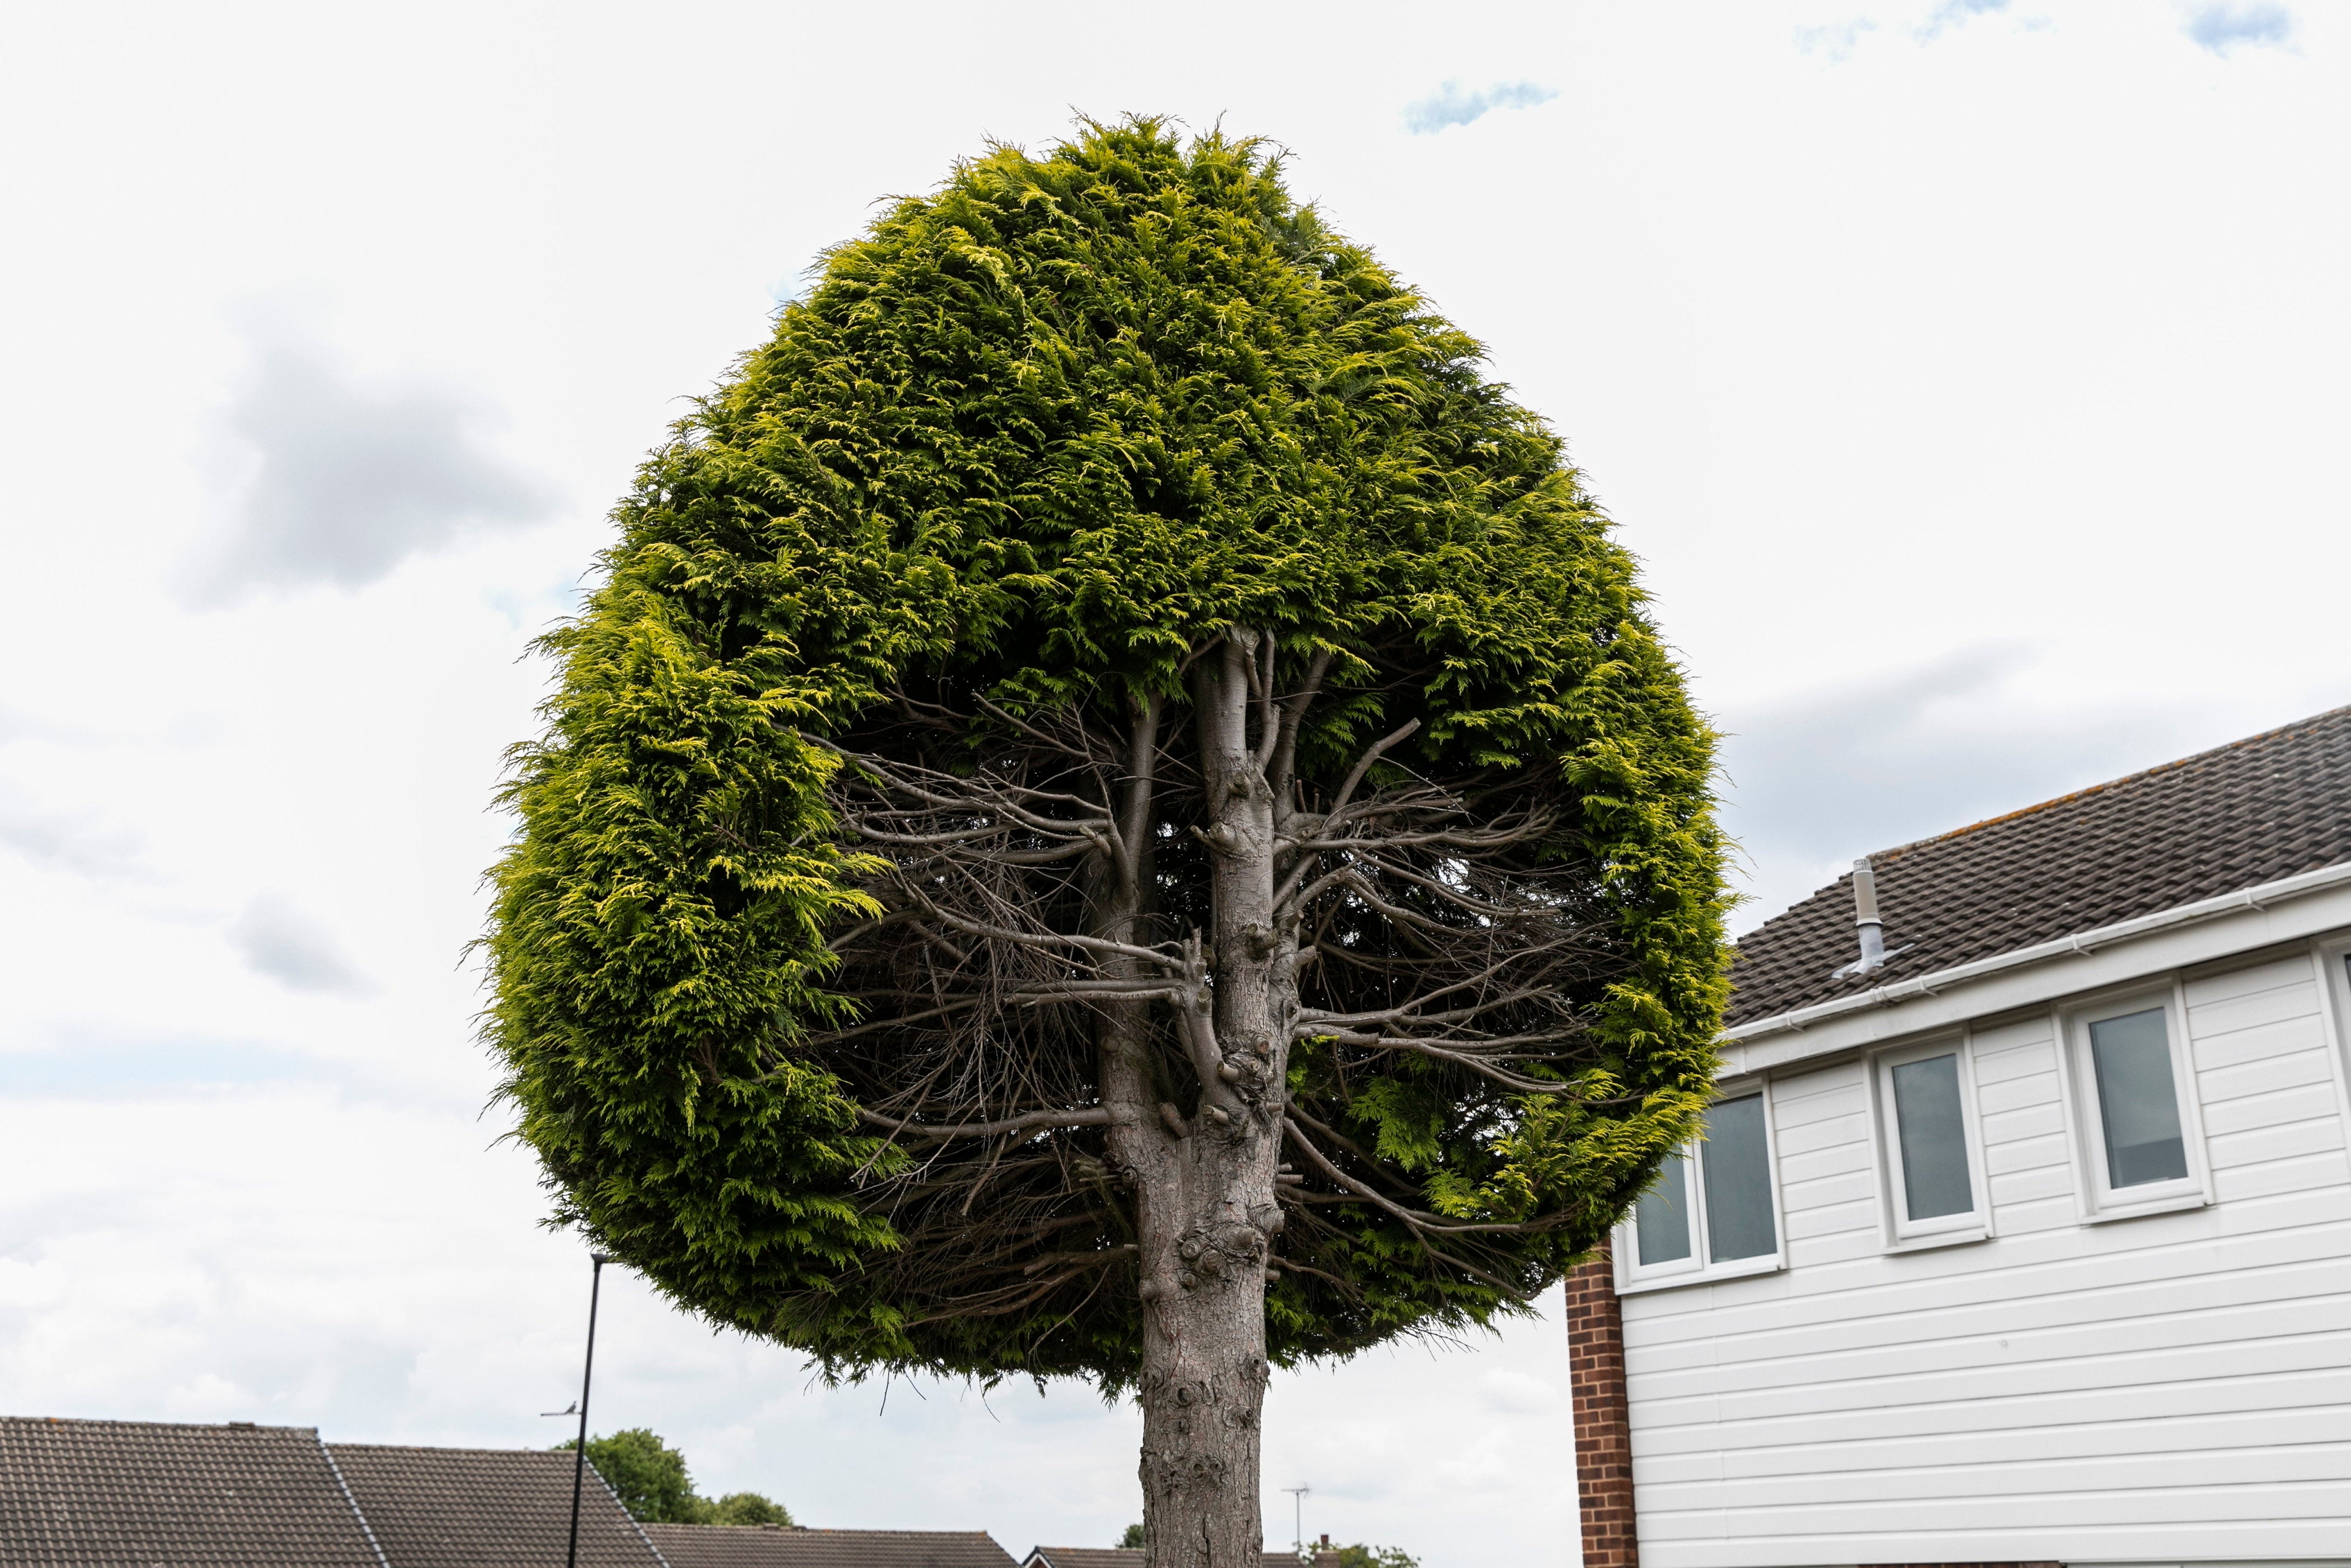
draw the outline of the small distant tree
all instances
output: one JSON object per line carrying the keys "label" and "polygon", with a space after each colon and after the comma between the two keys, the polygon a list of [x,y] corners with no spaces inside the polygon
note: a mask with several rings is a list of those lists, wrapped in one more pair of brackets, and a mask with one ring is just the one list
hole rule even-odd
{"label": "small distant tree", "polygon": [[[1419,1568],[1418,1561],[1401,1548],[1356,1543],[1333,1549],[1327,1556],[1335,1563],[1337,1568]],[[1317,1555],[1318,1568],[1323,1568],[1327,1554],[1318,1549]]]}
{"label": "small distant tree", "polygon": [[1120,1549],[1141,1549],[1144,1543],[1144,1526],[1139,1521],[1131,1524],[1124,1529],[1117,1544]]}
{"label": "small distant tree", "polygon": [[[788,1510],[758,1493],[741,1490],[716,1500],[703,1499],[694,1491],[685,1458],[648,1428],[632,1428],[588,1440],[588,1458],[633,1519],[641,1522],[694,1523],[735,1526],[792,1525]],[[580,1446],[575,1438],[557,1446],[557,1451],[571,1452]]]}
{"label": "small distant tree", "polygon": [[1594,1245],[1698,1120],[1722,995],[1720,844],[1710,813],[1711,740],[1646,614],[1631,562],[1545,426],[1479,372],[1480,348],[1287,193],[1267,147],[1137,121],[1087,130],[1041,159],[998,149],[831,253],[814,288],[643,467],[586,611],[545,641],[563,670],[542,742],[518,751],[508,795],[521,830],[496,872],[488,1032],[559,1211],[691,1310],[810,1353],[834,1377],[886,1370],[1091,1379],[1141,1401],[1145,1552],[1153,1568],[1258,1568],[1259,1415],[1269,1368],[1516,1313]]}
{"label": "small distant tree", "polygon": [[788,1510],[760,1493],[739,1491],[701,1503],[695,1522],[714,1525],[748,1527],[769,1525],[790,1527],[794,1522]]}
{"label": "small distant tree", "polygon": [[[669,1447],[649,1428],[623,1429],[601,1437],[589,1438],[586,1456],[632,1518],[642,1522],[695,1522],[700,1500],[695,1497],[684,1455]],[[574,1438],[558,1446],[559,1451],[574,1451],[580,1445]]]}

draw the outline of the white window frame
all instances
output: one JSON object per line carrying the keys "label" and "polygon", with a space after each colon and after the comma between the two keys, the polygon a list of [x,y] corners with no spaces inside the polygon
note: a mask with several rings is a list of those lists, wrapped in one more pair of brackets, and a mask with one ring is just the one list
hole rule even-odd
{"label": "white window frame", "polygon": [[1702,1139],[1680,1146],[1687,1162],[1691,1251],[1689,1258],[1643,1267],[1639,1262],[1635,1216],[1630,1209],[1614,1230],[1612,1243],[1618,1295],[1756,1276],[1785,1269],[1788,1243],[1780,1184],[1774,1110],[1769,1082],[1760,1077],[1717,1083],[1712,1102],[1718,1104],[1761,1094],[1762,1104],[1767,1179],[1776,1246],[1772,1252],[1719,1263],[1711,1260],[1710,1233],[1706,1214]]}
{"label": "white window frame", "polygon": [[[2063,1009],[2057,1019],[2077,1205],[2083,1224],[2098,1223],[2204,1207],[2212,1201],[2197,1078],[2186,1023],[2187,1009],[2178,975],[2103,993]],[[2090,1051],[2089,1025],[2104,1019],[2145,1010],[2158,1006],[2164,1014],[2188,1173],[2185,1177],[2116,1189],[2109,1185],[2103,1116]]]}
{"label": "white window frame", "polygon": [[[1876,1148],[1883,1247],[1886,1251],[1909,1251],[1985,1240],[1996,1233],[1980,1127],[1971,1031],[1964,1030],[1877,1053],[1870,1059],[1868,1079]],[[1909,1219],[1903,1174],[1898,1118],[1891,1077],[1895,1067],[1947,1054],[1955,1055],[1963,1121],[1963,1141],[1974,1207],[1970,1211],[1922,1220]]]}

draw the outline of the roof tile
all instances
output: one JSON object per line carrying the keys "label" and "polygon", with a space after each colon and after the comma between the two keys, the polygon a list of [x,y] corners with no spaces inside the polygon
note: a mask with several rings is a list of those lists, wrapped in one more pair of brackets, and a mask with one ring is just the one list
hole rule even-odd
{"label": "roof tile", "polygon": [[1871,856],[1886,949],[1906,948],[1865,977],[1830,977],[1857,956],[1850,873],[1758,928],[1739,942],[1727,1022],[1732,1027],[1946,968],[2351,860],[2351,706]]}
{"label": "roof tile", "polygon": [[[473,1449],[334,1444],[329,1449],[393,1568],[489,1568],[495,1564],[562,1563],[568,1544],[575,1460],[570,1453],[539,1450]],[[590,1466],[581,1497],[579,1563],[585,1568],[660,1568],[662,1558]]]}
{"label": "roof tile", "polygon": [[0,1417],[0,1564],[7,1568],[381,1568],[311,1428]]}
{"label": "roof tile", "polygon": [[1015,1568],[1014,1560],[987,1532],[816,1529],[664,1524],[646,1524],[643,1530],[674,1568]]}

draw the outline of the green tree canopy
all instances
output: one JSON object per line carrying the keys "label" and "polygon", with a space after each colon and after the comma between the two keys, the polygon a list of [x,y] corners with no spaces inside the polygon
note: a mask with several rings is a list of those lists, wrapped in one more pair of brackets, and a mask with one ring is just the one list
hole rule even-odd
{"label": "green tree canopy", "polygon": [[[632,1518],[642,1522],[695,1522],[697,1501],[683,1454],[670,1448],[649,1428],[622,1429],[603,1437],[588,1439],[587,1458]],[[559,1451],[574,1451],[580,1446],[575,1438],[558,1446]]]}
{"label": "green tree canopy", "polygon": [[[587,1442],[588,1458],[632,1517],[640,1521],[740,1526],[792,1525],[788,1510],[759,1493],[740,1490],[712,1500],[695,1494],[684,1456],[646,1427],[622,1429]],[[557,1446],[557,1451],[575,1451],[580,1446],[575,1438]]]}
{"label": "green tree canopy", "polygon": [[814,287],[641,470],[586,611],[546,639],[562,680],[507,793],[522,829],[496,873],[489,1026],[521,1124],[572,1221],[692,1310],[815,1354],[828,1369],[1085,1375],[1144,1396],[1146,1517],[1204,1474],[1247,1476],[1217,1516],[1255,1539],[1254,1414],[1205,1451],[1191,1401],[1254,1406],[1264,1367],[1514,1312],[1596,1242],[1698,1118],[1724,984],[1719,841],[1710,813],[1711,741],[1646,615],[1632,566],[1549,428],[1481,373],[1479,346],[1288,193],[1266,146],[1139,120],[1084,132],[1040,158],[1000,148],[830,253]]}

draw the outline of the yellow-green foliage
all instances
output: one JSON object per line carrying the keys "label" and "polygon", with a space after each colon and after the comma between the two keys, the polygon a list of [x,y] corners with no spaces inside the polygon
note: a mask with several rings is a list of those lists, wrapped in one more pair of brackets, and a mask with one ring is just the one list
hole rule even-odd
{"label": "yellow-green foliage", "polygon": [[[563,672],[543,740],[521,749],[507,797],[522,830],[496,873],[488,1037],[507,1065],[507,1093],[570,1220],[709,1318],[794,1343],[840,1370],[884,1364],[1125,1378],[1134,1366],[1134,1303],[1113,1290],[1059,1313],[1050,1336],[1019,1316],[923,1324],[867,1265],[904,1243],[860,1179],[893,1167],[808,1035],[839,1018],[821,937],[866,907],[822,802],[828,756],[799,737],[872,725],[878,694],[912,674],[1011,704],[1108,705],[1144,688],[1180,699],[1184,653],[1235,622],[1271,629],[1287,650],[1339,649],[1336,687],[1301,738],[1301,775],[1342,766],[1368,738],[1417,716],[1410,765],[1435,778],[1495,764],[1556,763],[1574,800],[1558,855],[1582,864],[1615,948],[1586,1006],[1595,1054],[1573,1072],[1583,1107],[1541,1096],[1457,1102],[1415,1061],[1342,1080],[1311,1041],[1292,1063],[1295,1088],[1405,1170],[1444,1214],[1562,1224],[1516,1242],[1513,1290],[1539,1289],[1594,1241],[1692,1122],[1710,1078],[1722,984],[1720,846],[1710,814],[1711,740],[1644,614],[1632,567],[1544,424],[1479,374],[1479,347],[1288,195],[1262,146],[1138,122],[1092,128],[1042,158],[998,150],[831,254],[813,290],[643,466],[585,613],[545,640]],[[1344,1353],[1410,1328],[1484,1321],[1514,1298],[1467,1275],[1443,1276],[1392,1220],[1355,1209],[1347,1244],[1315,1260],[1353,1291],[1289,1273],[1268,1302],[1274,1357]]]}

